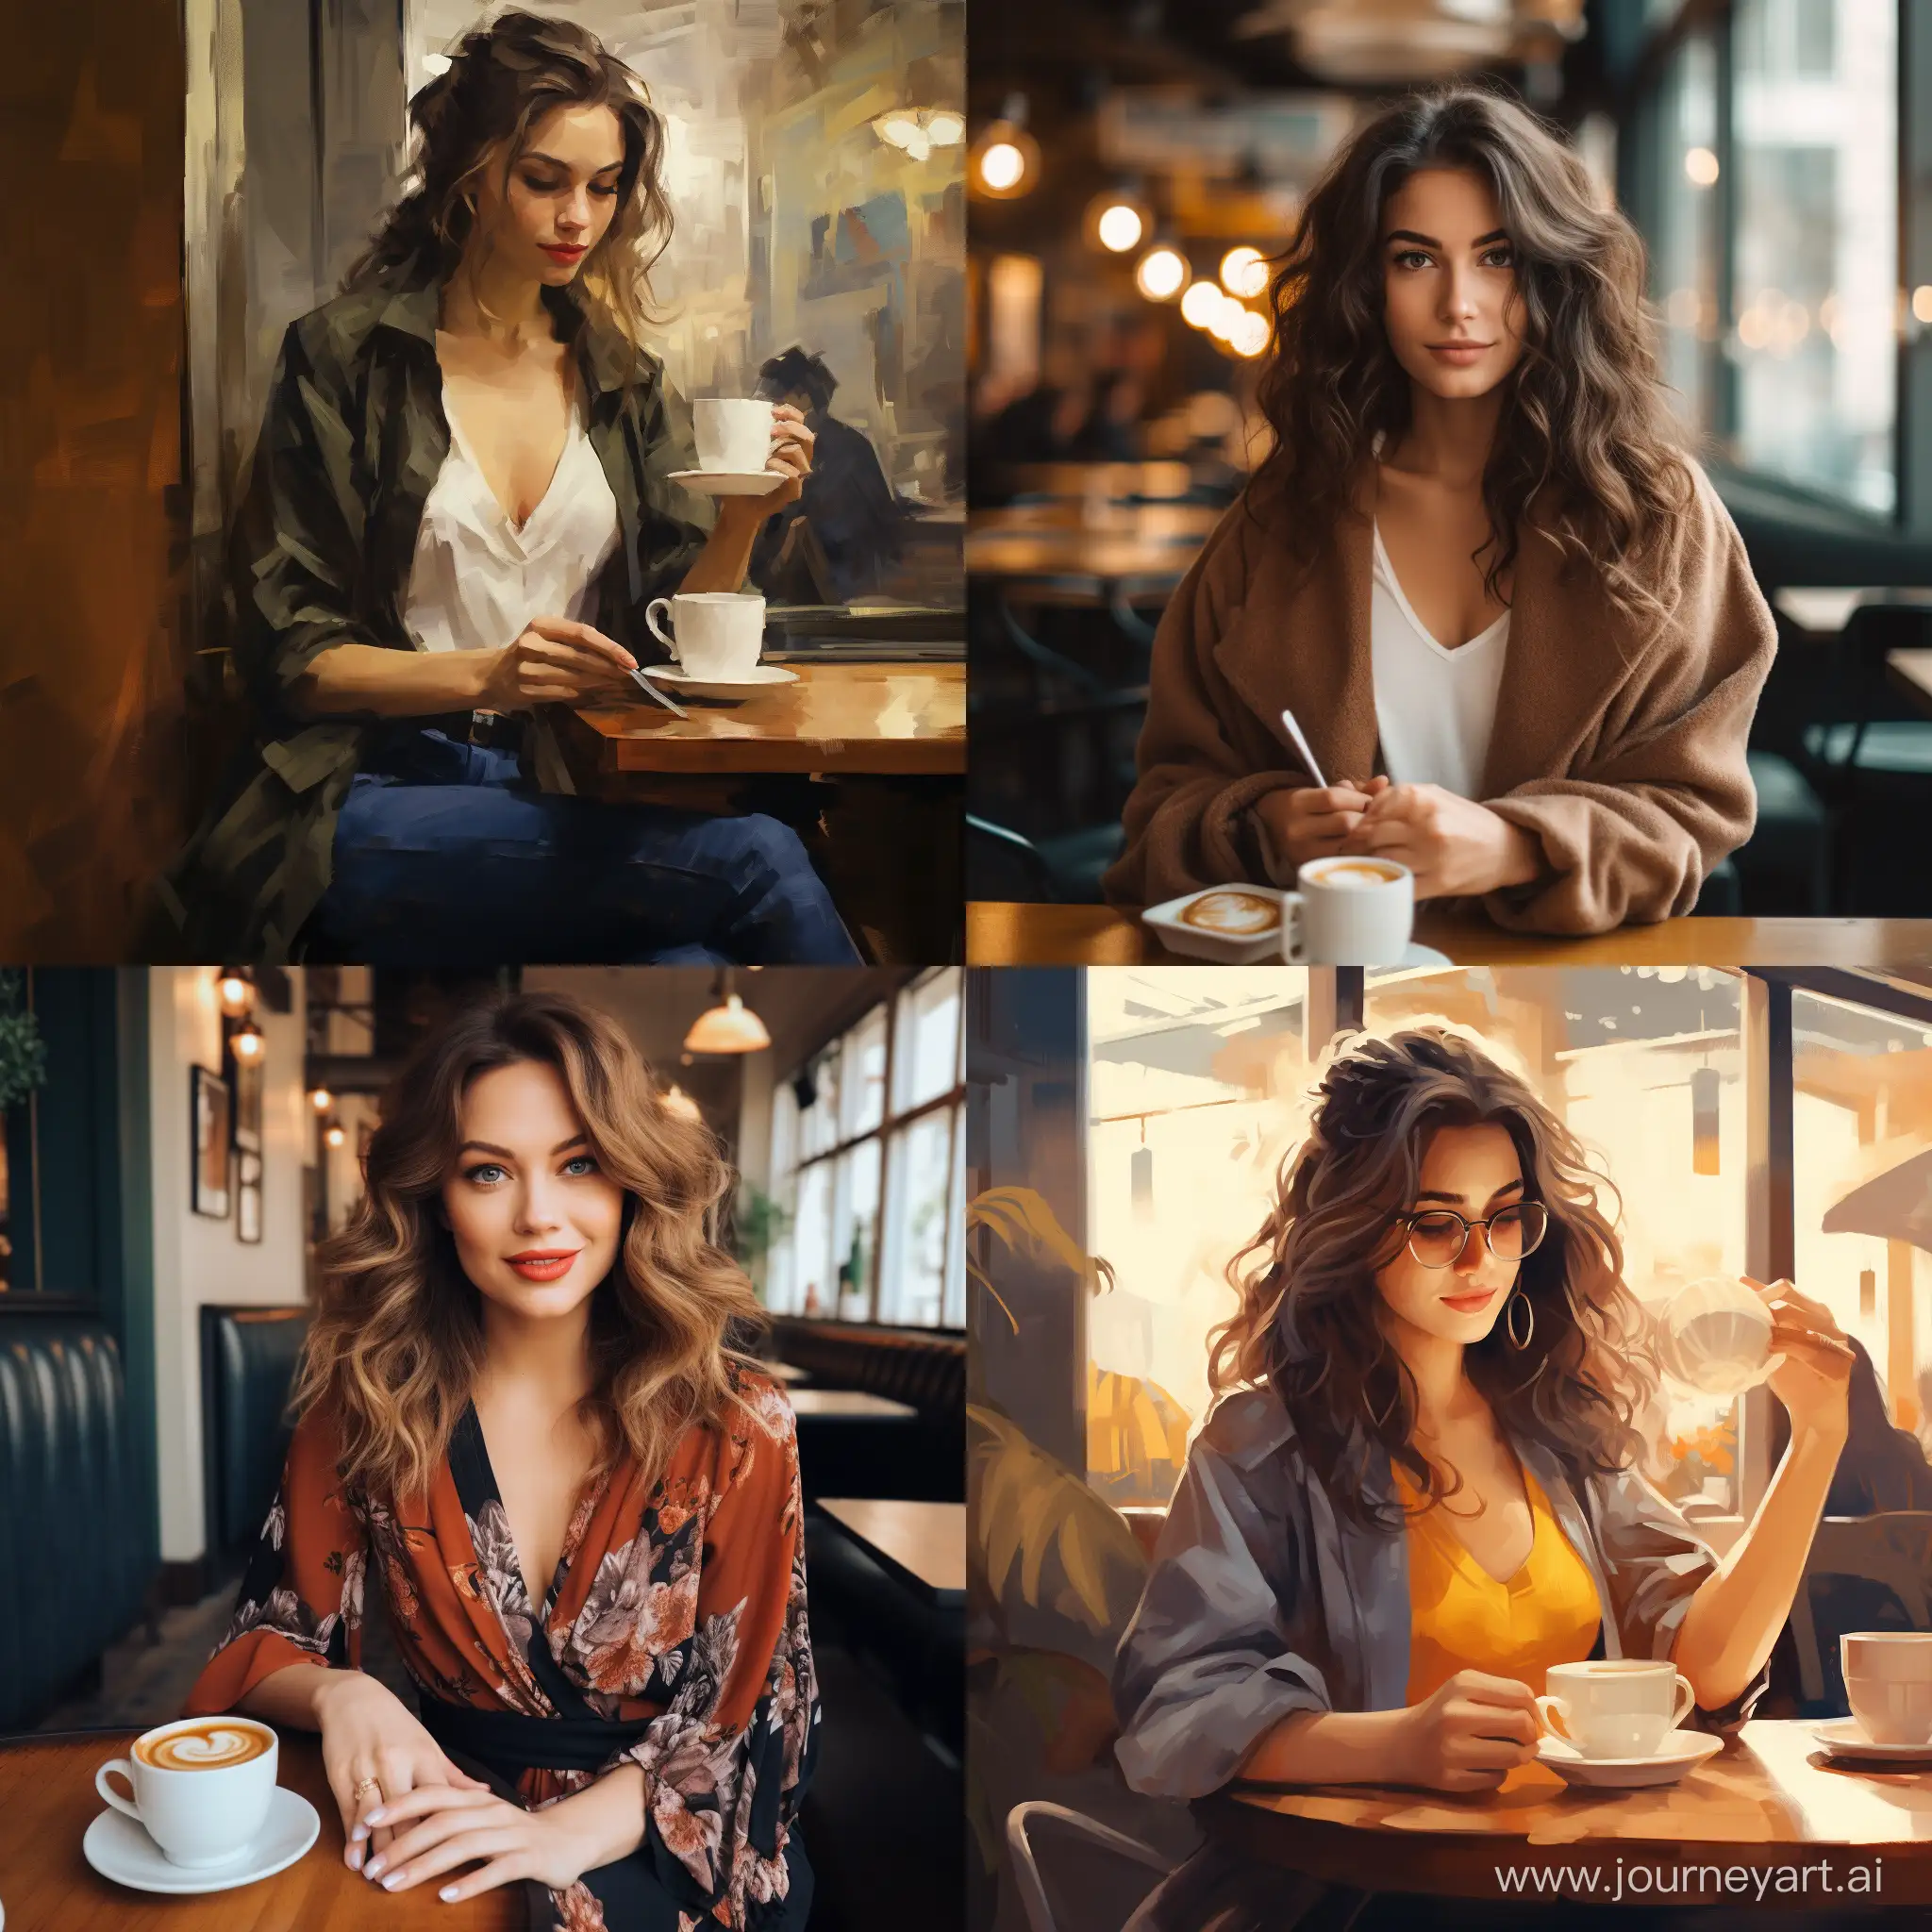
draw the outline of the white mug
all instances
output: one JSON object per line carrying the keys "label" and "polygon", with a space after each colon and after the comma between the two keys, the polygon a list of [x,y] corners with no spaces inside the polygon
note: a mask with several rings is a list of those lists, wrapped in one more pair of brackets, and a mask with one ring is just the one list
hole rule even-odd
{"label": "white mug", "polygon": [[[645,622],[655,639],[671,650],[683,671],[693,678],[727,682],[744,680],[758,664],[763,638],[766,601],[758,593],[699,592],[655,599],[646,608]],[[660,627],[658,615],[660,609],[670,612],[670,630]]]}
{"label": "white mug", "polygon": [[771,457],[774,433],[774,405],[757,398],[700,399],[692,406],[698,467],[706,472],[754,473],[766,470]]}
{"label": "white mug", "polygon": [[1841,1634],[1840,1652],[1843,1677],[1853,1714],[1871,1740],[1879,1745],[1922,1745],[1932,1741],[1932,1633],[1898,1632],[1868,1632]]}
{"label": "white mug", "polygon": [[1669,1662],[1636,1659],[1600,1659],[1551,1666],[1545,1674],[1550,1692],[1536,1699],[1538,1712],[1548,1731],[1574,1746],[1585,1758],[1635,1758],[1654,1757],[1668,1733],[1675,1729],[1695,1704],[1694,1688]]}
{"label": "white mug", "polygon": [[1297,891],[1285,894],[1282,903],[1282,958],[1291,964],[1382,965],[1399,963],[1408,946],[1414,909],[1413,875],[1406,867],[1391,859],[1342,855],[1310,861],[1297,870]]}
{"label": "white mug", "polygon": [[[262,1830],[277,1782],[278,1739],[272,1727],[247,1717],[190,1718],[153,1728],[137,1740],[128,1757],[111,1759],[96,1771],[98,1795],[143,1826],[169,1862],[191,1869],[225,1863],[244,1852]],[[107,1782],[116,1771],[125,1777],[133,1792],[132,1803]]]}

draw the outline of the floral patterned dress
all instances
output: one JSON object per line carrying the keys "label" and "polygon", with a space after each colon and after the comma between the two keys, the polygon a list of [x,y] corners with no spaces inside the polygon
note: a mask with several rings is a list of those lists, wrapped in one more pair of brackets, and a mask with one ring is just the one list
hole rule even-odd
{"label": "floral patterned dress", "polygon": [[792,1824],[815,1753],[818,1699],[808,1631],[795,1422],[783,1391],[763,1376],[736,1370],[737,1404],[716,1424],[690,1428],[648,1488],[627,1457],[588,1483],[575,1508],[544,1606],[533,1609],[474,1408],[465,1408],[424,1508],[397,1511],[340,1483],[336,1429],[326,1410],[312,1408],[295,1428],[281,1486],[243,1580],[233,1623],[190,1693],[183,1715],[226,1712],[267,1676],[293,1662],[358,1669],[366,1569],[379,1565],[395,1641],[432,1731],[437,1718],[461,1717],[466,1733],[502,1727],[522,1740],[575,1737],[583,1768],[558,1767],[559,1754],[537,1749],[481,1760],[532,1809],[569,1794],[626,1761],[644,1772],[646,1829],[639,1851],[557,1891],[530,1884],[534,1923],[586,1932],[608,1925],[656,1932],[791,1932],[808,1913],[812,1880]]}

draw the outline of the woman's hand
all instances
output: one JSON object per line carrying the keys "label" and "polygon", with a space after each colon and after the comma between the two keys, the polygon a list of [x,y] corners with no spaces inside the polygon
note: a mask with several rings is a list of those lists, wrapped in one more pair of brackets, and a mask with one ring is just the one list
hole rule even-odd
{"label": "woman's hand", "polygon": [[1856,1355],[1825,1306],[1799,1293],[1787,1279],[1766,1284],[1745,1276],[1745,1284],[1762,1295],[1773,1317],[1772,1351],[1786,1357],[1768,1378],[1770,1388],[1788,1409],[1793,1436],[1809,1433],[1843,1438],[1848,1429],[1848,1392]]}
{"label": "woman's hand", "polygon": [[725,498],[721,505],[721,519],[737,505],[743,505],[759,522],[798,498],[810,467],[815,437],[799,409],[794,405],[779,404],[774,407],[774,441],[766,468],[784,479],[763,496],[748,498]]}
{"label": "woman's hand", "polygon": [[1344,778],[1325,788],[1311,786],[1274,791],[1261,796],[1255,808],[1266,828],[1277,861],[1291,873],[1304,863],[1341,852],[1346,838],[1356,830],[1370,804],[1389,787],[1388,777],[1378,775],[1361,784]]}
{"label": "woman's hand", "polygon": [[1341,848],[1350,854],[1391,858],[1407,867],[1414,875],[1416,899],[1480,894],[1535,879],[1541,866],[1541,847],[1534,838],[1483,805],[1431,783],[1391,785],[1373,800]]}
{"label": "woman's hand", "polygon": [[478,1860],[482,1867],[441,1889],[443,1901],[466,1898],[513,1880],[533,1879],[555,1890],[570,1885],[591,1867],[590,1850],[557,1806],[530,1811],[482,1788],[460,1789],[431,1784],[418,1787],[393,1803],[385,1803],[373,1820],[392,1835],[386,1854],[370,1859],[365,1873],[390,1890],[401,1890]]}
{"label": "woman's hand", "polygon": [[559,617],[535,616],[516,641],[502,648],[486,673],[477,708],[505,712],[527,709],[535,705],[614,698],[636,690],[628,675],[637,661],[625,648],[589,625]]}
{"label": "woman's hand", "polygon": [[1508,1771],[1535,1757],[1541,1728],[1532,1691],[1522,1682],[1464,1669],[1451,1677],[1427,1699],[1401,1713],[1391,1756],[1396,1781],[1453,1791],[1493,1790]]}
{"label": "woman's hand", "polygon": [[[368,1812],[422,1789],[488,1791],[488,1788],[453,1765],[419,1720],[383,1685],[360,1672],[328,1672],[330,1681],[317,1691],[315,1705],[326,1776],[340,1811],[347,1843],[344,1859],[352,1869],[360,1869],[370,1833]],[[367,1849],[380,1852],[390,1843],[391,1830],[381,1827]]]}

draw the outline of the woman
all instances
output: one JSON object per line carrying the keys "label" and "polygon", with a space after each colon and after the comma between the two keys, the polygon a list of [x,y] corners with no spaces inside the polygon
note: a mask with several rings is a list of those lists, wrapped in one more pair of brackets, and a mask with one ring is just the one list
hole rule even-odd
{"label": "woman", "polygon": [[[289,326],[232,539],[229,596],[234,656],[258,712],[255,743],[227,794],[162,889],[182,957],[283,958],[306,950],[361,960],[638,959],[854,962],[858,957],[794,833],[775,821],[575,799],[539,707],[642,701],[630,673],[645,651],[644,608],[659,594],[739,590],[760,525],[799,494],[813,440],[795,408],[776,409],[768,494],[724,499],[708,535],[691,524],[672,473],[691,467],[686,409],[646,348],[648,270],[669,240],[664,125],[635,75],[583,27],[514,10],[466,36],[447,69],[411,100],[419,175],[335,299]],[[510,717],[536,710],[525,763],[501,746]]]}
{"label": "woman", "polygon": [[[1224,1397],[1193,1448],[1114,1674],[1122,1766],[1136,1790],[1175,1797],[1204,1796],[1234,1780],[1420,1785],[1453,1793],[1487,1790],[1536,1754],[1536,1698],[1550,1665],[1597,1657],[1669,1658],[1690,1683],[1705,1724],[1739,1724],[1763,1689],[1763,1668],[1793,1597],[1845,1434],[1851,1354],[1826,1310],[1782,1282],[1764,1289],[1782,1361],[1769,1384],[1790,1413],[1791,1443],[1757,1513],[1722,1564],[1638,1472],[1633,1415],[1655,1383],[1634,1345],[1641,1318],[1581,1146],[1527,1086],[1449,1031],[1424,1027],[1344,1050],[1324,1076],[1309,1138],[1283,1169],[1276,1207],[1230,1271],[1241,1307],[1214,1339],[1210,1381]],[[1310,1882],[1264,1873],[1210,1848],[1162,1885],[1137,1927],[1290,1924]]]}
{"label": "woman", "polygon": [[[1774,625],[1723,503],[1667,429],[1642,295],[1642,244],[1568,148],[1520,105],[1467,87],[1412,96],[1362,128],[1309,196],[1273,288],[1274,352],[1258,393],[1275,445],[1181,584],[1159,626],[1124,856],[1103,882],[1110,899],[1142,906],[1208,884],[1266,877],[1291,885],[1300,863],[1333,853],[1379,854],[1411,868],[1419,896],[1478,896],[1502,926],[1579,934],[1690,912],[1711,868],[1750,835],[1756,809],[1744,742],[1774,644]],[[1305,730],[1325,785],[1305,767],[1281,719],[1288,708]]]}
{"label": "woman", "polygon": [[[559,995],[531,995],[471,1010],[424,1045],[399,1078],[369,1149],[365,1198],[320,1256],[323,1285],[295,1396],[299,1417],[280,1490],[245,1575],[232,1626],[190,1694],[185,1715],[236,1711],[319,1733],[351,1865],[393,1890],[434,1882],[445,1901],[513,1882],[528,1888],[532,1924],[585,1928],[803,1927],[812,1885],[793,1821],[813,1757],[818,1695],[808,1630],[795,1427],[783,1393],[726,1345],[730,1324],[757,1318],[751,1287],[714,1239],[728,1172],[706,1129],[669,1111],[614,1024]],[[416,1690],[420,1718],[358,1667],[365,1575],[380,1573],[396,1646]]]}

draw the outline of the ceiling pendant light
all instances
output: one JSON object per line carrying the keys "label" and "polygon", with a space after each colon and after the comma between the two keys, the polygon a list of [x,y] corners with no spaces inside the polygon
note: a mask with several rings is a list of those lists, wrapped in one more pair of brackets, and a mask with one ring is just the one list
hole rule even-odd
{"label": "ceiling pendant light", "polygon": [[730,968],[722,969],[713,991],[714,1004],[694,1021],[684,1041],[685,1049],[692,1053],[729,1054],[758,1051],[770,1046],[770,1035],[757,1013],[745,1008],[741,997],[732,988]]}

